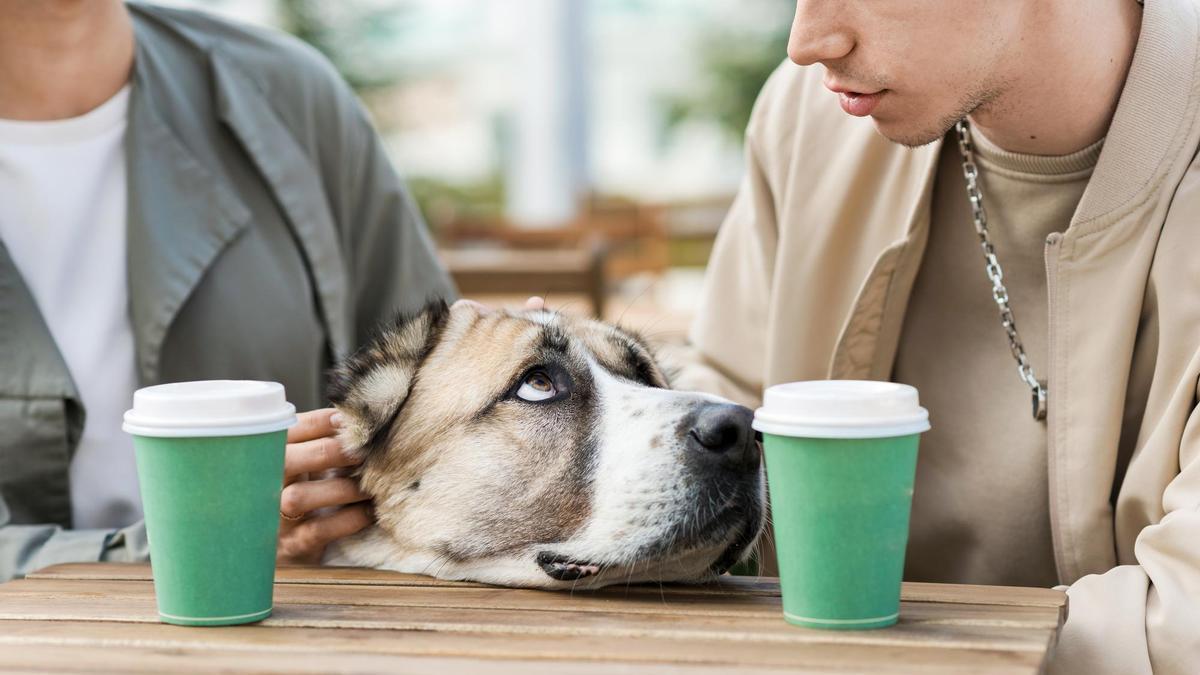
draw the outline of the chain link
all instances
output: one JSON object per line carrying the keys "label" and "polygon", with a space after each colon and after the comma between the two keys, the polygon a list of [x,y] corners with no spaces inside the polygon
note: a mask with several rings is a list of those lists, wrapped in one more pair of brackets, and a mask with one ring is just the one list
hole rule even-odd
{"label": "chain link", "polygon": [[1009,294],[1003,282],[1003,273],[990,238],[987,216],[979,183],[979,172],[968,122],[964,119],[957,122],[956,129],[959,149],[961,154],[967,194],[971,208],[974,224],[985,259],[985,271],[992,284],[992,296],[998,307],[1002,326],[1006,333],[1012,355],[1016,362],[1019,375],[1026,385],[1031,388],[1034,419],[1045,420],[1046,412],[1047,390],[1044,382],[1038,380],[1030,363],[1017,329],[1015,317],[1009,302]]}

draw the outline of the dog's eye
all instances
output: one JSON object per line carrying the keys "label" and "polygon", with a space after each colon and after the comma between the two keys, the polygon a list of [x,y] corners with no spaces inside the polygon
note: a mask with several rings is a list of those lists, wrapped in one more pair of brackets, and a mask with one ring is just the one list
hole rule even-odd
{"label": "dog's eye", "polygon": [[557,395],[558,391],[551,377],[543,371],[535,371],[526,376],[516,393],[516,395],[523,400],[534,402],[547,400]]}

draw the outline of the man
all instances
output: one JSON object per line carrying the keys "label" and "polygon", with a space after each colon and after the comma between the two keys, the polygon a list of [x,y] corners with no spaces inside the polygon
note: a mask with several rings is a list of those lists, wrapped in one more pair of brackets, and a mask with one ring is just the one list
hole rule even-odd
{"label": "man", "polygon": [[1200,132],[1200,10],[1189,0],[1005,0],[947,3],[930,0],[799,0],[789,47],[790,60],[775,72],[761,94],[746,135],[748,173],[718,238],[691,340],[695,352],[676,383],[757,405],[764,385],[823,378],[895,380],[917,386],[934,422],[920,449],[906,575],[909,580],[1069,587],[1070,609],[1052,667],[1063,673],[1200,673],[1200,350],[1200,165],[1195,160]]}
{"label": "man", "polygon": [[[326,62],[308,47],[277,33],[238,27],[200,14],[108,0],[0,1],[0,394],[0,580],[61,561],[145,559],[146,544],[130,439],[119,428],[135,387],[168,381],[231,378],[279,380],[300,411],[323,405],[326,368],[357,346],[380,319],[454,292],[437,263],[419,215],[391,166],[362,108]],[[352,479],[301,480],[309,473],[347,464],[331,436],[337,421],[330,409],[306,414],[289,434],[279,548],[281,561],[316,561],[327,543],[369,524],[370,509]]]}

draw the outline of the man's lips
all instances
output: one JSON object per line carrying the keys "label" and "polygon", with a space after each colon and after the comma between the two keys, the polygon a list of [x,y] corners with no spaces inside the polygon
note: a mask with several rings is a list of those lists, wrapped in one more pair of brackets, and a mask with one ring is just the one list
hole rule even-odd
{"label": "man's lips", "polygon": [[824,84],[828,89],[838,94],[840,106],[848,114],[859,117],[867,116],[873,111],[887,90],[883,89],[872,91],[858,91],[847,86],[826,80]]}
{"label": "man's lips", "polygon": [[871,114],[884,94],[884,92],[879,92],[871,94],[861,94],[849,92],[845,93],[839,93],[839,102],[844,112],[857,117],[864,117]]}

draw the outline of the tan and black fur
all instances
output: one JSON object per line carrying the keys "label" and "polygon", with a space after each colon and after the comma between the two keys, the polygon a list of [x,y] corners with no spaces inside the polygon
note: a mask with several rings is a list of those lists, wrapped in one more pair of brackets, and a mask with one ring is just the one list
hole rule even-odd
{"label": "tan and black fur", "polygon": [[759,448],[749,428],[749,411],[711,396],[673,391],[648,345],[634,334],[611,325],[540,310],[510,313],[460,301],[451,308],[439,302],[383,328],[372,342],[335,369],[331,398],[347,419],[339,436],[345,448],[364,457],[359,475],[364,490],[374,498],[378,524],[330,549],[325,562],[361,565],[518,586],[599,586],[614,582],[699,579],[725,569],[746,553],[761,528],[763,493]]}

